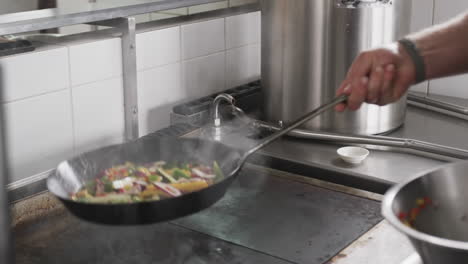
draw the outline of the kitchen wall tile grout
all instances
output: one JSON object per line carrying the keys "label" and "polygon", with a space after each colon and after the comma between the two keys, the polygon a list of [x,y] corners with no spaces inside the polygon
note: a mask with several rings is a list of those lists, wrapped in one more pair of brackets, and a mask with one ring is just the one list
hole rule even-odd
{"label": "kitchen wall tile grout", "polygon": [[[228,33],[227,28],[227,18],[224,18],[224,58],[225,56],[224,62],[224,90],[227,89],[227,79],[228,81],[227,74],[228,74],[227,69],[227,62],[228,64],[227,57],[227,47],[228,45],[227,40],[228,42],[227,37]],[[230,5],[230,2],[229,3]]]}
{"label": "kitchen wall tile grout", "polygon": [[181,61],[184,62],[189,62],[200,59],[206,58],[211,56],[216,55],[223,53],[227,52],[225,51],[227,50],[222,50],[220,51],[206,55],[205,55],[198,57],[185,60]]}
{"label": "kitchen wall tile grout", "polygon": [[[40,47],[42,46],[37,47],[36,50],[16,54],[8,55],[0,57],[0,60],[7,59],[11,59],[16,57],[27,56],[33,54],[39,54],[52,51],[55,50],[62,49],[66,49],[67,47],[62,45],[56,44],[52,44],[43,42],[39,42],[45,46]],[[46,46],[48,47],[43,47]]]}
{"label": "kitchen wall tile grout", "polygon": [[73,91],[71,77],[71,66],[70,53],[70,49],[68,46],[67,48],[68,63],[69,79],[69,88],[70,108],[71,117],[72,135],[72,151],[75,155],[76,149],[76,140],[75,121],[74,109],[73,98]]}
{"label": "kitchen wall tile grout", "polygon": [[93,81],[85,82],[77,84],[71,86],[72,89],[75,88],[91,84],[105,81],[121,77],[122,79],[123,75],[121,72],[119,75],[115,75],[108,77],[98,79]]}
{"label": "kitchen wall tile grout", "polygon": [[[180,83],[181,87],[185,89],[186,87],[185,69],[184,65],[183,45],[183,32],[181,24],[179,27],[179,35],[180,33],[179,42],[180,66]],[[188,12],[188,7],[187,9],[187,14]]]}
{"label": "kitchen wall tile grout", "polygon": [[169,65],[179,62],[181,62],[181,59],[177,59],[179,60],[175,60],[170,62],[166,62],[162,64],[154,66],[146,67],[141,68],[136,71],[139,72],[143,72],[153,69]]}
{"label": "kitchen wall tile grout", "polygon": [[15,103],[19,102],[24,101],[38,97],[46,96],[47,95],[56,93],[64,91],[70,89],[70,87],[66,87],[59,89],[36,94],[35,95],[27,96],[23,97],[18,99],[1,102],[2,105],[6,105]]}

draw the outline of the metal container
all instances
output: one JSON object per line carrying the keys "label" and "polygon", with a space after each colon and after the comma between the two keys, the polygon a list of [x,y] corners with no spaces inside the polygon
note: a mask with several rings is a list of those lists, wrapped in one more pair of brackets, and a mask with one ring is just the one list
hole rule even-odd
{"label": "metal container", "polygon": [[[266,120],[273,123],[282,122],[287,123],[333,98],[338,87],[355,57],[361,51],[396,40],[409,32],[409,19],[411,15],[411,0],[368,0],[364,1],[342,0],[261,0],[262,18],[262,84],[264,88],[264,100]],[[406,97],[396,103],[382,107],[365,104],[358,112],[328,113],[308,123],[302,127],[309,130],[359,134],[381,134],[397,128],[403,124],[406,110]]]}
{"label": "metal container", "polygon": [[[466,190],[468,185],[468,161],[463,162],[447,165],[432,172],[426,173],[404,183],[399,184],[391,188],[385,195],[382,207],[382,212],[385,218],[397,229],[408,237],[419,254],[425,264],[468,263],[468,194]],[[417,200],[428,196],[432,202],[420,210],[412,227],[403,224],[399,218],[401,212],[407,213],[417,206]]]}

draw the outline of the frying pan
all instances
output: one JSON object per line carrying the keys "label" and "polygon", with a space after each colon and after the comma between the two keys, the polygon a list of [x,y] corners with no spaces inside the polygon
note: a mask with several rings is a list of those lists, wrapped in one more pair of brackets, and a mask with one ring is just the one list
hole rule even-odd
{"label": "frying pan", "polygon": [[[60,163],[55,171],[47,179],[48,190],[57,197],[71,213],[80,218],[92,222],[111,225],[132,225],[147,224],[167,221],[189,215],[207,208],[222,198],[245,162],[251,154],[325,111],[346,100],[347,96],[343,95],[303,116],[289,126],[263,139],[259,144],[245,152],[229,147],[219,142],[198,139],[170,138],[157,138],[143,139],[123,144],[103,148],[83,154],[69,160]],[[217,161],[225,177],[223,180],[204,189],[173,198],[156,201],[139,202],[126,204],[106,204],[78,202],[71,199],[71,195],[81,189],[87,181],[94,179],[104,170],[113,166],[122,164],[128,161],[138,164],[153,162],[159,160],[185,162],[199,162],[207,164]]]}

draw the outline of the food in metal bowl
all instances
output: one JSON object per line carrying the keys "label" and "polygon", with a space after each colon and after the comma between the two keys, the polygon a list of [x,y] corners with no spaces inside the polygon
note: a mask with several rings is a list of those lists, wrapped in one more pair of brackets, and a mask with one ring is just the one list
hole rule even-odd
{"label": "food in metal bowl", "polygon": [[458,263],[468,263],[468,194],[466,190],[468,185],[468,161],[449,164],[432,171],[422,174],[394,186],[385,194],[382,205],[382,214],[390,224],[407,236],[425,264]]}
{"label": "food in metal bowl", "polygon": [[215,161],[212,166],[202,164],[188,163],[174,164],[170,164],[163,161],[159,161],[149,164],[139,165],[129,162],[106,169],[96,178],[88,181],[84,185],[78,192],[72,194],[71,200],[88,203],[101,203],[110,204],[129,203],[160,200],[180,196],[184,194],[201,190],[211,185],[220,180],[224,177],[220,168]]}
{"label": "food in metal bowl", "polygon": [[410,227],[414,227],[415,222],[423,210],[428,208],[430,207],[435,208],[433,203],[431,199],[428,197],[423,197],[425,198],[420,198],[415,201],[415,205],[408,211],[400,211],[398,215],[398,218],[406,225]]}

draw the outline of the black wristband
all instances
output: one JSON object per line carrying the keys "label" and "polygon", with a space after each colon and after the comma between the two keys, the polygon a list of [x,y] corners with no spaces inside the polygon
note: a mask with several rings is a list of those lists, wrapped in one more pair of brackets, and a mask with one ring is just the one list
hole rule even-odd
{"label": "black wristband", "polygon": [[398,41],[405,49],[409,55],[413,62],[415,67],[415,78],[417,84],[426,80],[426,73],[425,64],[423,59],[420,53],[415,44],[415,43],[408,39],[404,38]]}

